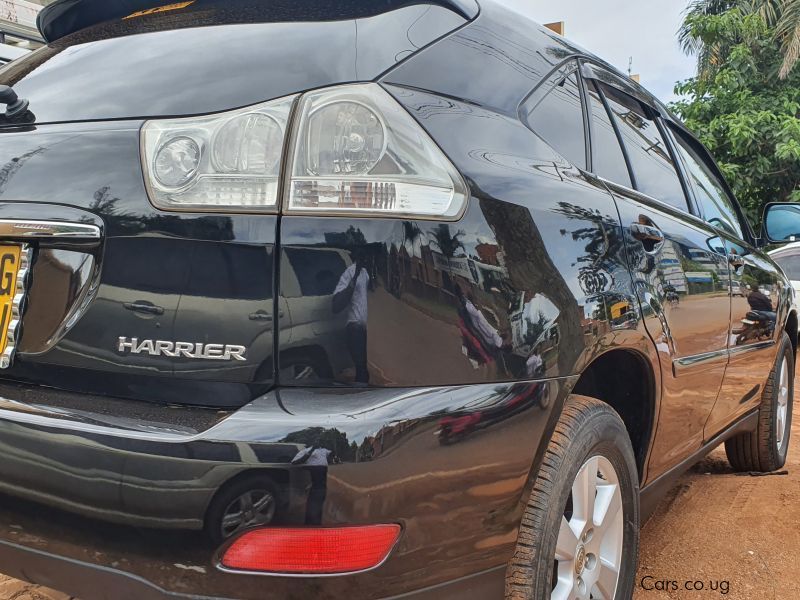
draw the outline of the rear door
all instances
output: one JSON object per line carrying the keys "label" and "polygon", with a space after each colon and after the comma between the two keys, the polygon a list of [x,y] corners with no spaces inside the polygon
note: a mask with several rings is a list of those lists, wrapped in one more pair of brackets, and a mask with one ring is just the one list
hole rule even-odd
{"label": "rear door", "polygon": [[[593,161],[597,161],[596,170],[606,181],[617,201],[626,237],[629,259],[648,332],[658,348],[663,374],[663,386],[658,428],[651,455],[650,475],[655,476],[682,460],[702,444],[704,425],[717,397],[725,370],[730,319],[729,280],[725,248],[716,230],[691,213],[684,188],[675,165],[674,158],[655,110],[626,91],[625,83],[598,69],[588,70],[587,86],[593,114]],[[608,157],[621,152],[614,144],[620,141],[628,169],[607,167]],[[598,81],[598,73],[602,73],[605,82]]]}

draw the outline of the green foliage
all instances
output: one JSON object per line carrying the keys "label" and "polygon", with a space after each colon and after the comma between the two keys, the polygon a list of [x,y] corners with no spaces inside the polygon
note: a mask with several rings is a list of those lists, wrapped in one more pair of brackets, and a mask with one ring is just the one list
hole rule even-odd
{"label": "green foliage", "polygon": [[688,14],[683,30],[690,39],[699,40],[711,57],[710,67],[698,77],[679,83],[675,92],[683,98],[670,106],[712,152],[740,202],[753,220],[757,222],[766,203],[776,201],[800,200],[800,69],[794,69],[784,80],[778,76],[784,61],[774,27],[769,26],[762,13],[749,11],[734,6],[717,14]]}

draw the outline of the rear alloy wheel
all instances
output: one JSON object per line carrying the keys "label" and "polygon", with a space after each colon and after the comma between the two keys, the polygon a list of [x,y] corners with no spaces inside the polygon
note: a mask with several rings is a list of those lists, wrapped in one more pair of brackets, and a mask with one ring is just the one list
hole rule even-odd
{"label": "rear alloy wheel", "polygon": [[794,352],[789,335],[783,332],[775,362],[763,390],[758,417],[758,425],[755,431],[742,433],[726,441],[725,446],[727,457],[732,467],[738,471],[770,472],[782,468],[786,461],[791,431],[794,385],[794,369],[795,361]]}
{"label": "rear alloy wheel", "polygon": [[624,534],[622,500],[618,476],[611,462],[603,456],[592,456],[583,465],[576,476],[559,530],[554,561],[554,582],[551,598],[555,600],[571,600],[577,598],[595,598],[614,599],[618,585]]}
{"label": "rear alloy wheel", "polygon": [[547,598],[562,600],[610,600],[632,597],[638,556],[639,520],[639,491],[637,470],[632,447],[623,422],[613,409],[601,401],[581,396],[571,396],[567,403],[546,451],[522,520],[515,554],[506,571],[506,600],[537,600]]}

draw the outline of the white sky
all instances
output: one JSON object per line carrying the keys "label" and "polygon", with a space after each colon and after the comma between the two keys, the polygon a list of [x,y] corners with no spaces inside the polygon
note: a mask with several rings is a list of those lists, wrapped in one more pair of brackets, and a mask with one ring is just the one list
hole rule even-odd
{"label": "white sky", "polygon": [[633,57],[632,71],[641,75],[641,82],[647,89],[664,101],[674,100],[673,90],[675,82],[694,76],[696,64],[694,58],[684,55],[677,41],[677,35],[688,0],[499,0],[541,23],[566,21],[566,37],[627,73],[629,58]]}

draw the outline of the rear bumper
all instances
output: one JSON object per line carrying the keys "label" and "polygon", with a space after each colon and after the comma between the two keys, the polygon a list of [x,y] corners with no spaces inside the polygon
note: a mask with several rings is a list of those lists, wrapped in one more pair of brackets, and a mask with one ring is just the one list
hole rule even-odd
{"label": "rear bumper", "polygon": [[[572,381],[561,379],[540,382],[415,389],[283,390],[263,396],[242,409],[192,432],[177,427],[187,409],[150,413],[146,421],[44,407],[5,401],[0,411],[0,572],[62,590],[85,600],[101,599],[194,598],[279,599],[480,598],[502,597],[504,565],[513,552],[530,474]],[[213,559],[217,549],[201,528],[208,522],[213,498],[242,477],[267,477],[280,495],[278,522],[293,525],[317,524],[312,514],[321,515],[321,526],[400,522],[404,532],[391,557],[377,569],[356,575],[310,578],[229,574],[216,569]],[[326,488],[313,495],[305,467],[290,465],[294,454],[315,436],[335,452],[340,460],[328,467]]]}
{"label": "rear bumper", "polygon": [[[55,589],[66,590],[77,598],[91,598],[101,600],[140,600],[203,599],[212,597],[189,593],[169,592],[150,583],[143,579],[118,570],[69,559],[8,543],[0,543],[0,563],[9,574],[17,578],[30,580]],[[484,600],[502,597],[504,592],[505,567],[493,569],[415,591],[384,598],[383,600],[441,600],[451,598],[461,600]]]}

